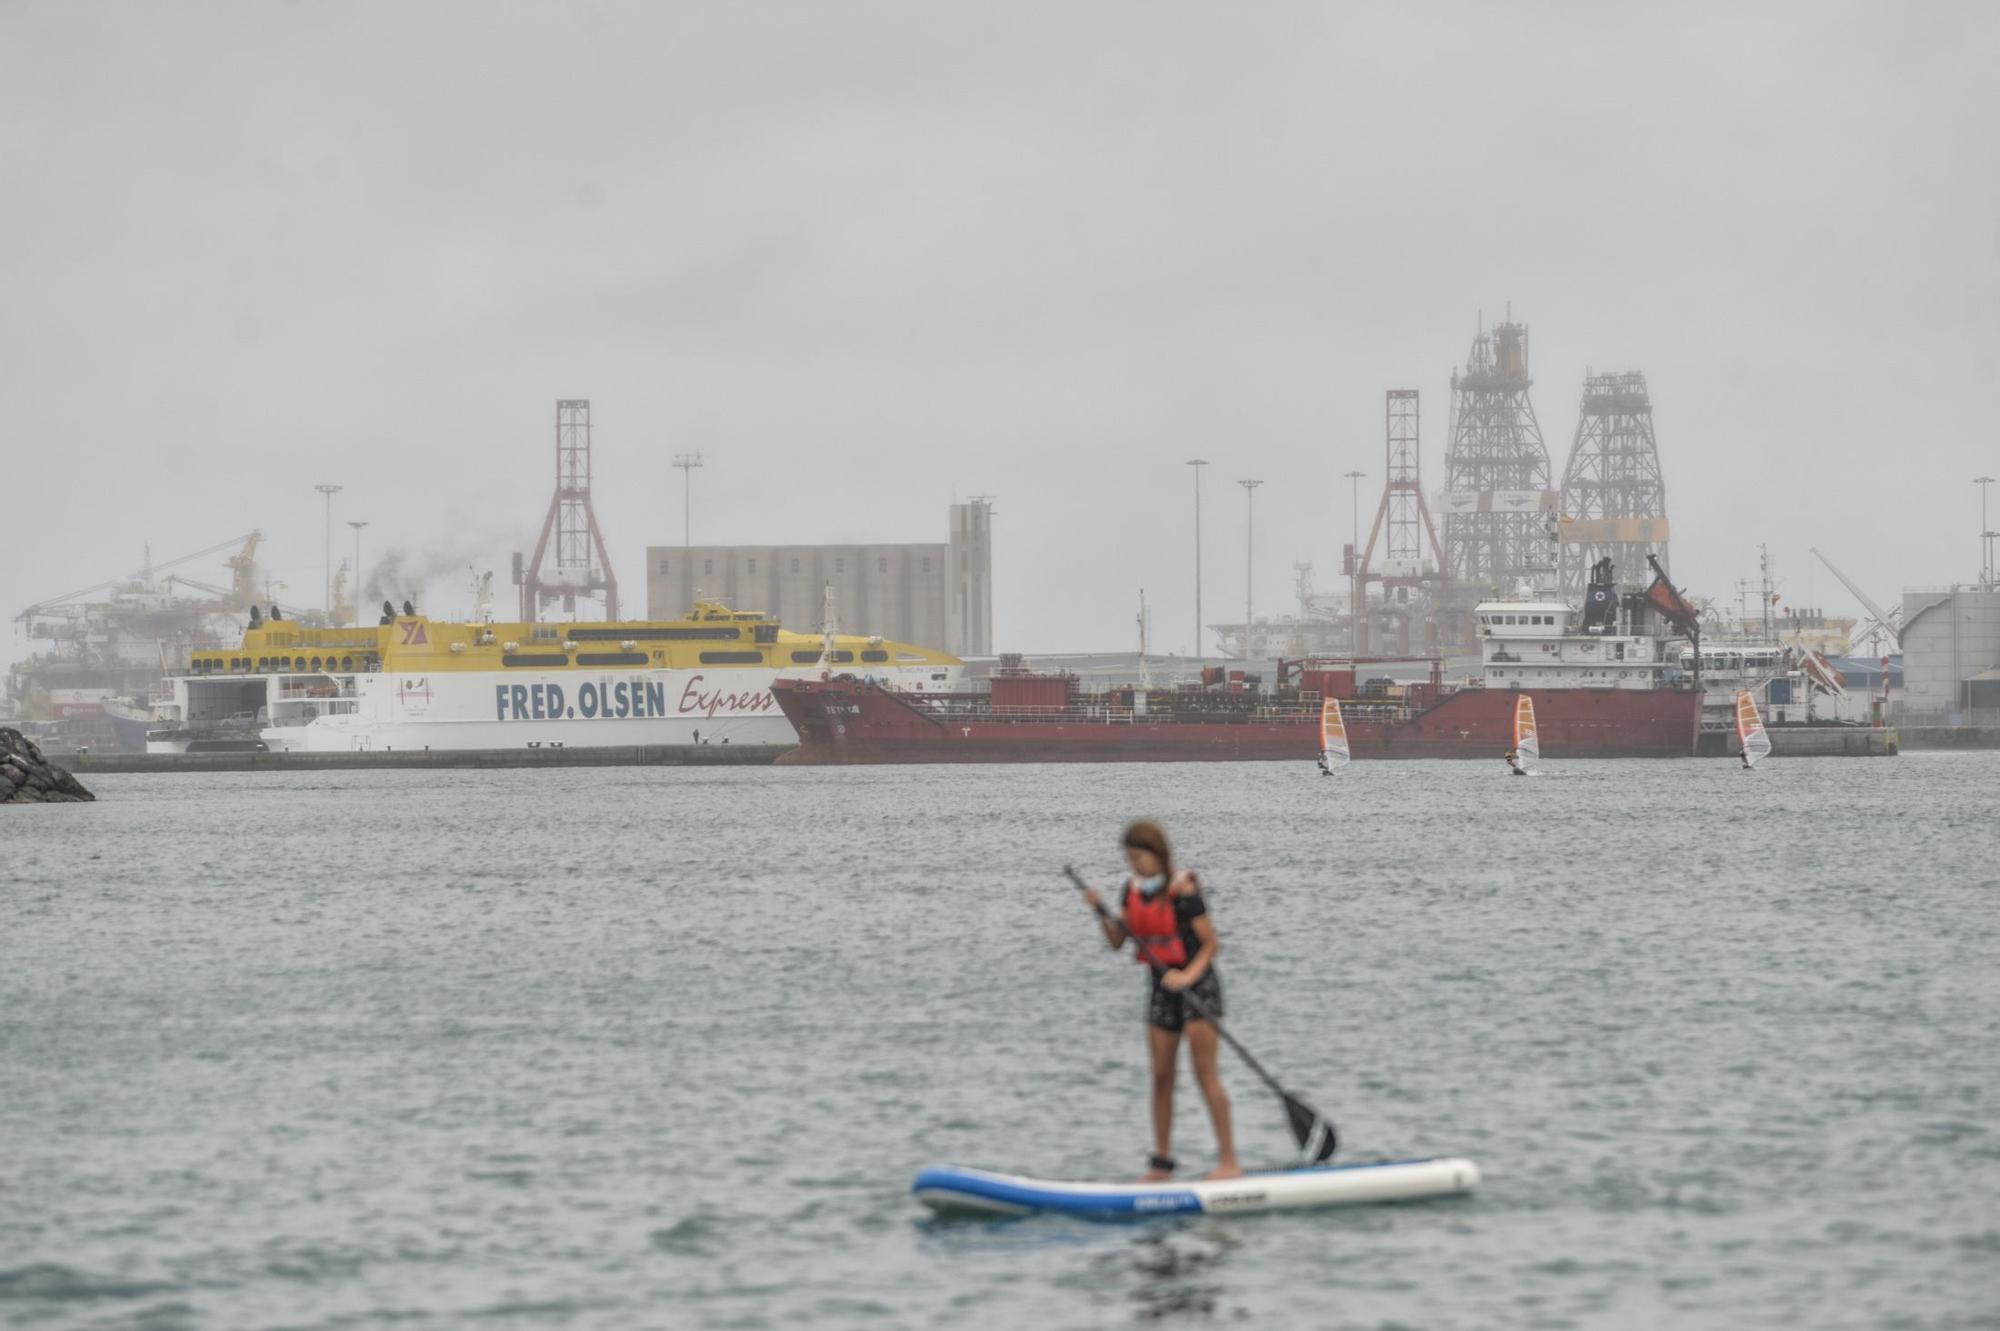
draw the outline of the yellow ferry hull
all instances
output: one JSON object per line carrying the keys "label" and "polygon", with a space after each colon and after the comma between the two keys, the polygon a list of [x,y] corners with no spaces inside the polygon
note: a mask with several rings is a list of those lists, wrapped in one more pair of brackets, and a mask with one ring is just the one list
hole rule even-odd
{"label": "yellow ferry hull", "polygon": [[711,744],[793,746],[797,735],[772,695],[772,682],[838,673],[870,678],[896,690],[950,692],[960,684],[963,662],[942,652],[871,637],[791,634],[767,617],[705,602],[684,620],[540,624],[450,623],[413,615],[385,616],[379,625],[342,628],[302,627],[280,620],[251,625],[240,648],[193,653],[190,672],[170,678],[146,745],[152,753],[247,747],[312,752],[411,749],[454,751],[520,748]]}

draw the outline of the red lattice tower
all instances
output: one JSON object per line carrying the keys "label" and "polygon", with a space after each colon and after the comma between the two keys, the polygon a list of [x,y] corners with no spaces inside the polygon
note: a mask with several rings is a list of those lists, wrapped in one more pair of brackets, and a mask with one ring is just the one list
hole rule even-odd
{"label": "red lattice tower", "polygon": [[[521,615],[524,622],[537,622],[548,603],[559,601],[565,613],[574,613],[578,595],[603,594],[606,619],[618,619],[617,585],[602,532],[592,506],[591,416],[589,400],[574,399],[557,402],[556,437],[556,487],[532,556],[521,573]],[[555,538],[554,568],[543,568],[552,533]]]}
{"label": "red lattice tower", "polygon": [[[1418,390],[1387,390],[1385,402],[1385,484],[1366,545],[1360,557],[1355,589],[1357,603],[1364,598],[1369,583],[1379,583],[1383,590],[1383,610],[1397,634],[1396,650],[1409,651],[1409,623],[1414,614],[1424,616],[1426,645],[1435,645],[1435,607],[1446,586],[1448,571],[1439,532],[1423,494],[1420,464],[1419,400]],[[1355,652],[1367,650],[1367,612],[1357,615]],[[1376,547],[1386,534],[1386,550],[1378,560]]]}

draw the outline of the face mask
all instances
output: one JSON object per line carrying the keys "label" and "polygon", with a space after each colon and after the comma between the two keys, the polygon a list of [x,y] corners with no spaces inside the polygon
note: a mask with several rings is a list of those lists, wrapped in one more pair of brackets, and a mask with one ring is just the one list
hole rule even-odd
{"label": "face mask", "polygon": [[1149,898],[1157,894],[1166,885],[1166,878],[1164,874],[1157,874],[1150,877],[1139,879],[1137,884],[1142,896]]}

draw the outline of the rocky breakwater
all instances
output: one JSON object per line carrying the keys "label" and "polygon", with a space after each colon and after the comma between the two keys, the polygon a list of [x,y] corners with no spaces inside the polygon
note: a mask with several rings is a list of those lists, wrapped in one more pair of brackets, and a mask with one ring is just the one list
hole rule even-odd
{"label": "rocky breakwater", "polygon": [[67,771],[50,763],[35,743],[12,728],[0,728],[0,803],[51,803],[92,801],[95,797]]}

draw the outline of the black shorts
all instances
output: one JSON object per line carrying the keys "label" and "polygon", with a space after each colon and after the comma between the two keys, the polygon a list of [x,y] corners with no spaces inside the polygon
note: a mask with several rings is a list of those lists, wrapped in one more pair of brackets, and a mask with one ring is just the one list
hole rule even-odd
{"label": "black shorts", "polygon": [[[1184,993],[1170,990],[1163,985],[1160,971],[1151,973],[1151,984],[1147,1007],[1147,1022],[1148,1026],[1179,1033],[1189,1019],[1200,1020],[1201,1016],[1185,1001]],[[1224,1015],[1222,989],[1217,971],[1212,967],[1190,989],[1208,1015],[1219,1019]]]}

